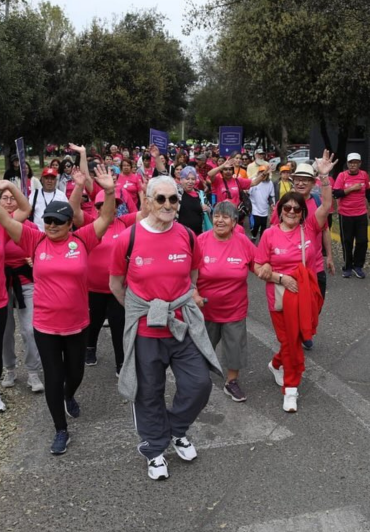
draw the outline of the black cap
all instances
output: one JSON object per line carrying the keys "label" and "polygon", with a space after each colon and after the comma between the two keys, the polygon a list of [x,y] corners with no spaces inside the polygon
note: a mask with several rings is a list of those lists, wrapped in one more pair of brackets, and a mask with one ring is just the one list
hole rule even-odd
{"label": "black cap", "polygon": [[13,162],[16,160],[19,160],[19,158],[17,154],[12,154],[10,157],[10,161]]}
{"label": "black cap", "polygon": [[71,206],[68,202],[58,201],[54,201],[49,203],[45,209],[43,216],[43,218],[48,217],[52,217],[65,222],[73,219],[73,210]]}

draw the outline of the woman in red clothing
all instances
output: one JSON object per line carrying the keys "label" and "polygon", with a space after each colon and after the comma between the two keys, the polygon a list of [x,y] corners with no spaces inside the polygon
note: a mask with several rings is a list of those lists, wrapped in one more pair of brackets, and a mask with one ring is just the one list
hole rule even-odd
{"label": "woman in red clothing", "polygon": [[273,358],[268,367],[273,374],[277,384],[283,387],[284,398],[283,409],[287,412],[297,412],[298,388],[304,368],[304,358],[302,342],[313,337],[317,325],[319,312],[323,301],[315,274],[317,234],[322,231],[330,211],[332,201],[331,186],[327,176],[337,162],[333,162],[333,155],[329,156],[329,152],[325,149],[322,160],[316,161],[322,188],[322,202],[313,215],[308,216],[308,210],[303,196],[296,192],[289,192],[280,199],[278,207],[279,224],[271,227],[264,232],[255,256],[255,273],[262,279],[267,281],[266,290],[269,309],[276,335],[281,345],[280,350]]}
{"label": "woman in red clothing", "polygon": [[247,356],[247,344],[246,321],[248,305],[248,292],[247,279],[249,271],[253,269],[253,262],[256,248],[245,235],[236,231],[238,219],[238,212],[235,206],[230,202],[224,201],[216,205],[213,215],[213,229],[202,234],[197,238],[202,254],[202,259],[197,284],[197,290],[194,296],[196,302],[203,312],[208,334],[214,348],[222,339],[222,349],[228,371],[224,391],[233,401],[242,402],[246,400],[245,394],[241,389],[238,382],[239,370],[246,366]]}
{"label": "woman in red clothing", "polygon": [[105,167],[99,167],[96,178],[99,184],[105,191],[105,202],[100,217],[91,224],[71,234],[73,210],[69,203],[57,201],[49,203],[44,212],[45,234],[25,226],[9,216],[6,210],[0,204],[0,223],[11,237],[26,253],[33,261],[33,271],[35,288],[33,325],[35,338],[44,370],[46,400],[55,425],[56,433],[51,449],[52,454],[65,454],[69,438],[65,414],[78,418],[81,409],[73,396],[83,379],[88,321],[87,258],[92,249],[99,244],[100,240],[105,233],[114,215],[114,184],[111,176],[105,173]]}

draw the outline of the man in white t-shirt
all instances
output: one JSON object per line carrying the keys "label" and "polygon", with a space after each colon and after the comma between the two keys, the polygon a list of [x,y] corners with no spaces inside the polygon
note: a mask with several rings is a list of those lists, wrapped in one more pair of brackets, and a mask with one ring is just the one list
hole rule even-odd
{"label": "man in white t-shirt", "polygon": [[52,168],[44,168],[40,180],[43,187],[32,192],[29,198],[29,202],[32,206],[31,217],[32,221],[37,225],[40,231],[44,232],[44,222],[42,217],[47,206],[53,201],[61,201],[68,202],[67,196],[61,191],[56,188],[58,172]]}

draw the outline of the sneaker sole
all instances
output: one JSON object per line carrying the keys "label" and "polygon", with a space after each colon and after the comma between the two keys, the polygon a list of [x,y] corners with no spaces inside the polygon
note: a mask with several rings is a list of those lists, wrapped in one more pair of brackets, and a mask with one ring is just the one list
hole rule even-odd
{"label": "sneaker sole", "polygon": [[362,276],[358,274],[353,269],[353,274],[354,274],[356,278],[361,279],[365,279],[365,276]]}
{"label": "sneaker sole", "polygon": [[35,389],[31,386],[33,385],[27,383],[27,387],[31,388],[31,390],[33,393],[37,393],[44,392],[44,387]]}
{"label": "sneaker sole", "polygon": [[97,365],[97,361],[95,362],[85,362],[85,365],[88,366],[95,366]]}
{"label": "sneaker sole", "polygon": [[270,365],[271,364],[268,364],[268,368],[269,370],[272,374],[274,378],[275,382],[278,386],[282,387],[284,383],[282,381],[281,383],[279,382],[278,381],[273,370]]}
{"label": "sneaker sole", "polygon": [[283,406],[283,410],[288,413],[296,413],[297,411],[298,410],[293,408],[287,409],[286,410]]}
{"label": "sneaker sole", "polygon": [[181,452],[177,446],[172,442],[171,441],[172,446],[176,452],[179,457],[184,461],[190,462],[195,460],[197,457],[197,455],[196,455],[192,458],[187,458],[181,454]]}
{"label": "sneaker sole", "polygon": [[223,390],[225,394],[226,395],[231,398],[234,402],[244,402],[248,399],[246,397],[244,398],[239,399],[234,397],[228,390],[224,388]]}
{"label": "sneaker sole", "polygon": [[1,386],[4,388],[11,388],[15,386],[15,382],[11,384],[6,384],[6,385],[1,382]]}
{"label": "sneaker sole", "polygon": [[66,447],[63,451],[57,452],[50,450],[51,454],[58,456],[59,455],[65,454],[67,450],[67,447],[70,442],[70,438],[69,437],[66,443]]}
{"label": "sneaker sole", "polygon": [[166,477],[166,475],[162,475],[158,477],[155,477],[151,476],[149,472],[148,471],[148,475],[150,479],[157,481],[162,481],[168,479],[170,476],[168,473]]}

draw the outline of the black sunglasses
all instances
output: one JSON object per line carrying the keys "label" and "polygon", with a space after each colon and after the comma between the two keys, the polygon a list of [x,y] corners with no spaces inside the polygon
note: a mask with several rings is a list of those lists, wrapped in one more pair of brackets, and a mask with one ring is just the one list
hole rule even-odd
{"label": "black sunglasses", "polygon": [[293,210],[295,214],[298,214],[302,212],[302,208],[300,207],[293,206],[289,205],[285,205],[281,208],[283,208],[284,212],[289,213]]}
{"label": "black sunglasses", "polygon": [[44,219],[44,223],[48,225],[50,225],[53,223],[58,226],[64,225],[69,220],[63,221],[62,220],[52,217],[45,217]]}
{"label": "black sunglasses", "polygon": [[179,200],[177,195],[175,194],[168,197],[162,194],[160,194],[152,198],[160,205],[166,204],[165,203],[167,199],[171,205],[175,205]]}

